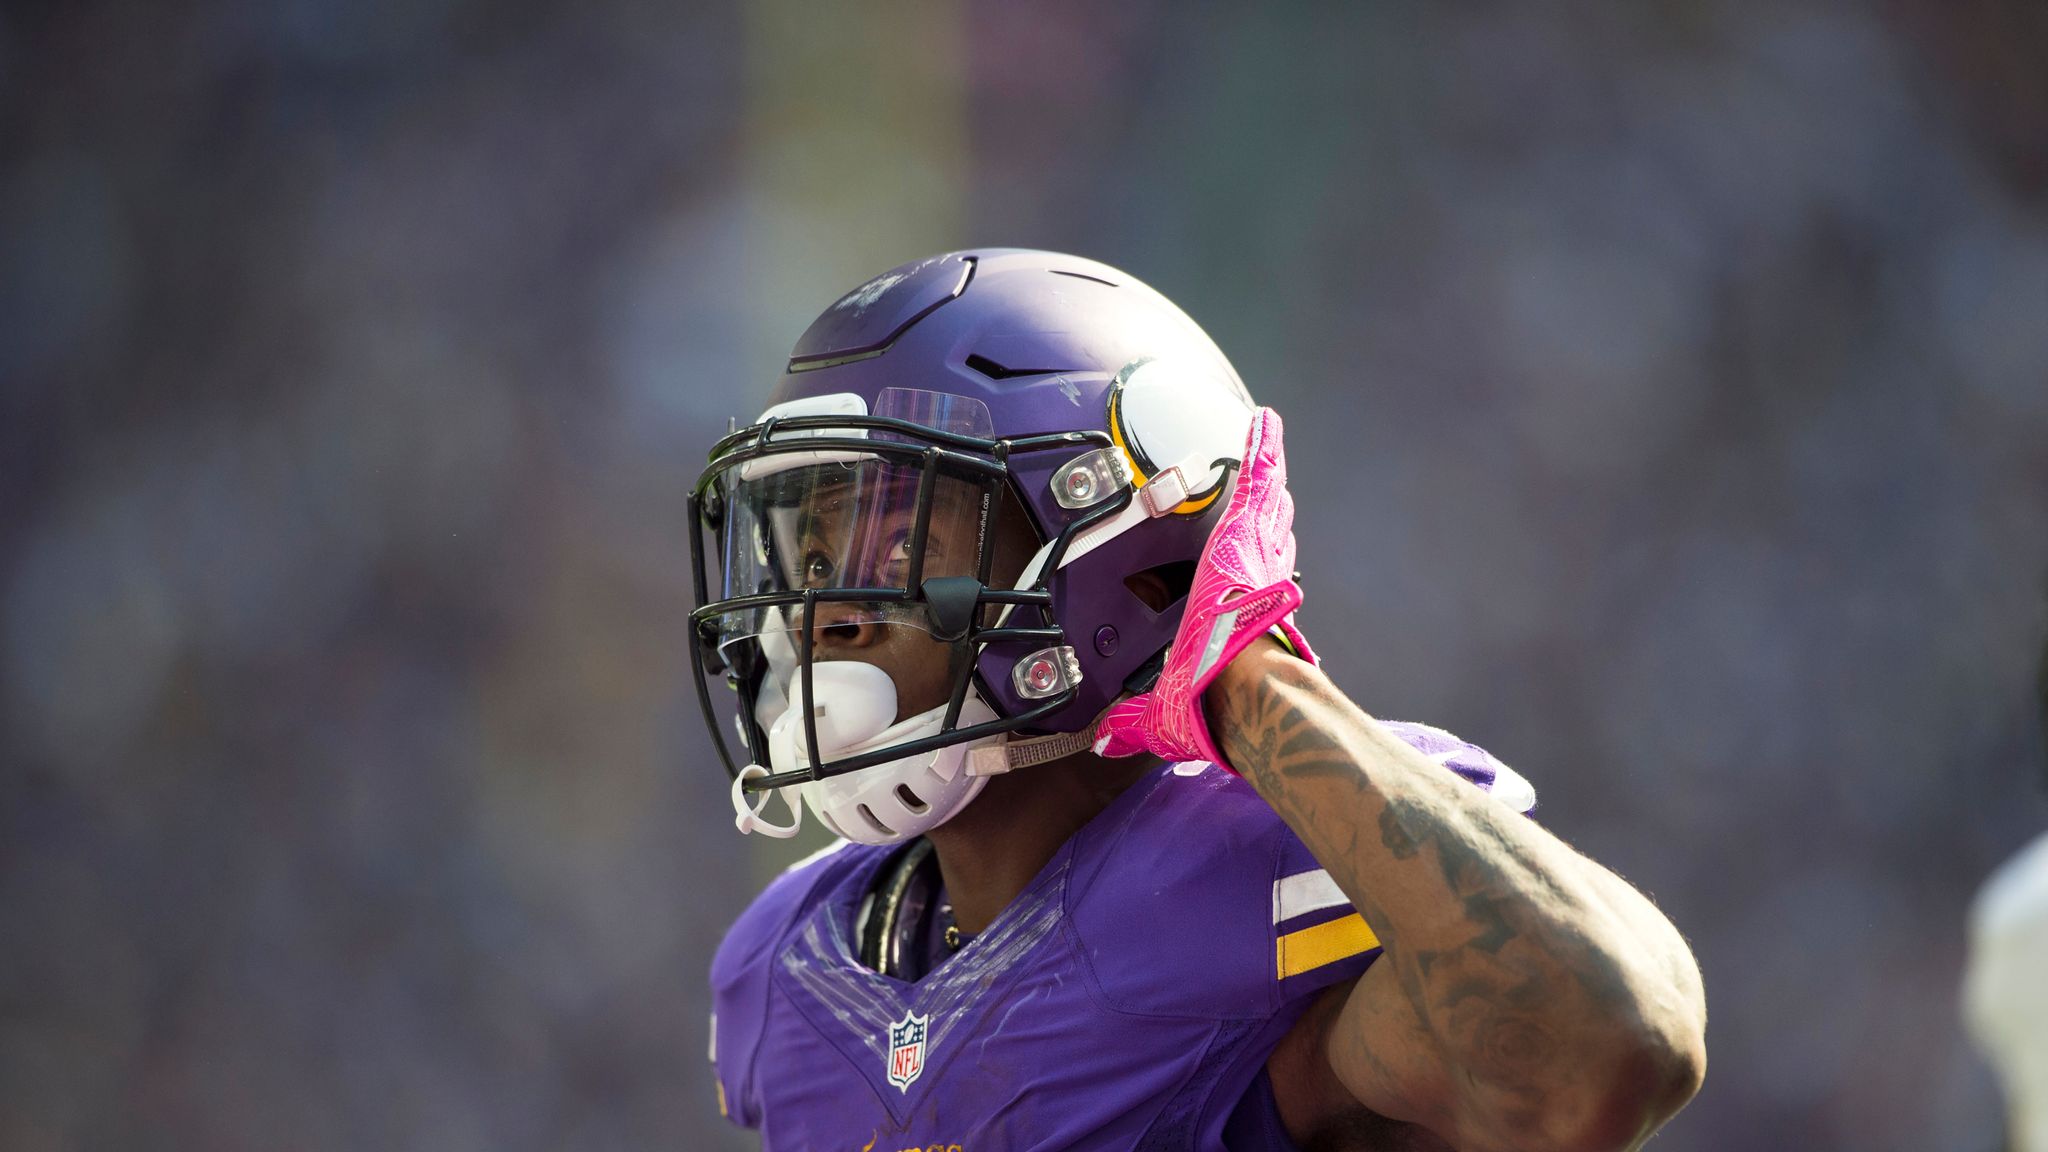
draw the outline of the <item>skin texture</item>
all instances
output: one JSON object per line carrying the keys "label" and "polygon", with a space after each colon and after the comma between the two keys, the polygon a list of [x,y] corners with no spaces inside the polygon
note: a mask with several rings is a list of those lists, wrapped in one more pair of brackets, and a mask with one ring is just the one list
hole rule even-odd
{"label": "skin texture", "polygon": [[[1295,830],[1380,937],[1386,953],[1351,989],[1328,994],[1274,1059],[1288,1062],[1287,1090],[1275,1065],[1283,1118],[1297,1137],[1335,1147],[1383,1147],[1343,1134],[1375,1123],[1366,1114],[1420,1126],[1446,1146],[1462,1149],[1615,1149],[1636,1147],[1693,1095],[1704,1072],[1704,1000],[1696,964],[1675,928],[1642,895],[1532,822],[1432,764],[1346,699],[1323,674],[1266,640],[1242,653],[1204,698],[1223,752]],[[1299,1049],[1320,1049],[1326,1060],[1315,1061]]]}
{"label": "skin texture", "polygon": [[[1267,1063],[1283,1123],[1303,1149],[1603,1150],[1635,1147],[1690,1098],[1704,1073],[1704,1003],[1696,967],[1680,935],[1646,898],[1527,819],[1426,760],[1345,698],[1320,672],[1262,640],[1235,659],[1205,695],[1212,732],[1229,760],[1293,828],[1380,937],[1386,952],[1357,982],[1330,989],[1277,1047]],[[961,931],[977,934],[1018,894],[1071,835],[1157,762],[1083,755],[992,779],[978,800],[929,835]],[[816,637],[819,659],[860,659],[884,668],[898,685],[900,716],[934,707],[950,685],[947,648],[920,631],[833,606],[821,609]],[[1037,544],[1012,504],[994,532],[997,577],[1013,579]],[[955,558],[974,552],[961,519],[939,516],[932,526],[933,548]]]}

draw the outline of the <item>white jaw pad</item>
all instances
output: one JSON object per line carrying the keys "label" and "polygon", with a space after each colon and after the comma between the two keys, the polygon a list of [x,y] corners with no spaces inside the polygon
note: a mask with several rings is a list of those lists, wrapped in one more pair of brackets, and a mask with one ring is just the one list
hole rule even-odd
{"label": "white jaw pad", "polygon": [[[815,721],[821,756],[828,760],[842,752],[869,742],[890,730],[897,702],[894,685],[887,673],[874,665],[850,661],[829,661],[812,666],[812,687],[817,700]],[[798,789],[788,786],[760,796],[757,803],[750,803],[743,787],[746,781],[768,775],[770,769],[751,763],[733,780],[731,793],[736,826],[743,834],[757,832],[779,839],[795,836],[803,821]],[[795,678],[790,690],[794,699],[769,720],[769,760],[776,771],[787,771],[807,765],[804,729],[804,695],[800,676]],[[789,823],[779,824],[765,817],[767,807],[779,796],[791,812]]]}
{"label": "white jaw pad", "polygon": [[[819,755],[828,761],[840,754],[871,743],[890,729],[898,706],[895,685],[884,669],[858,661],[829,661],[812,664],[811,674],[816,703],[814,713]],[[805,704],[801,671],[792,677],[790,702],[769,728],[769,756],[777,772],[808,766],[809,760],[804,726]]]}
{"label": "white jaw pad", "polygon": [[[842,754],[851,754],[935,735],[940,731],[947,705],[940,705],[930,710],[907,717],[874,733],[865,740],[837,749],[827,746],[822,729],[820,733],[820,752],[829,758]],[[932,770],[943,779],[950,779],[957,771],[965,750],[956,755],[944,755],[955,749],[942,749],[935,753],[926,753],[910,759],[930,761]],[[960,724],[964,726],[994,718],[994,713],[979,703],[978,695],[970,694],[970,707],[963,708]]]}

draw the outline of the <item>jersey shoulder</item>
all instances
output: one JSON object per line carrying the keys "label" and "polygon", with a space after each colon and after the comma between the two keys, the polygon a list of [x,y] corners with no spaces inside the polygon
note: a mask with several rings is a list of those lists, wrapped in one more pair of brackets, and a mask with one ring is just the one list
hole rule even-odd
{"label": "jersey shoulder", "polygon": [[[1104,1001],[1115,1010],[1148,1015],[1189,1015],[1223,1020],[1263,1018],[1306,995],[1359,974],[1379,955],[1379,941],[1324,867],[1247,781],[1214,765],[1180,764],[1135,784],[1133,802],[1116,806],[1116,819],[1092,825],[1077,839],[1067,914]],[[1410,722],[1381,722],[1433,763],[1463,778],[1519,812],[1532,809],[1536,795],[1525,779],[1483,749],[1434,726]]]}
{"label": "jersey shoulder", "polygon": [[737,1123],[754,1127],[760,1120],[752,1067],[765,1025],[772,968],[781,943],[792,925],[838,884],[888,850],[838,841],[786,869],[754,900],[729,929],[714,956],[711,968],[712,1009],[710,1051],[721,1112]]}
{"label": "jersey shoulder", "polygon": [[811,906],[817,896],[833,887],[833,881],[885,851],[838,840],[785,869],[750,903],[727,932],[714,957],[712,968],[713,987],[736,979],[759,967],[789,925]]}
{"label": "jersey shoulder", "polygon": [[[1068,918],[1101,998],[1113,1010],[1140,1015],[1252,1020],[1268,1018],[1295,992],[1280,962],[1278,893],[1288,877],[1319,870],[1300,840],[1244,780],[1216,766],[1189,764],[1160,772],[1133,787],[1146,790],[1106,825],[1090,826],[1077,846],[1068,896]],[[1351,949],[1332,949],[1317,967],[1326,978],[1341,979],[1340,961],[1357,959],[1377,944],[1359,937]]]}
{"label": "jersey shoulder", "polygon": [[1536,805],[1536,791],[1528,780],[1483,748],[1440,728],[1420,722],[1381,720],[1381,724],[1430,760],[1489,792],[1496,799],[1517,812],[1530,813]]}

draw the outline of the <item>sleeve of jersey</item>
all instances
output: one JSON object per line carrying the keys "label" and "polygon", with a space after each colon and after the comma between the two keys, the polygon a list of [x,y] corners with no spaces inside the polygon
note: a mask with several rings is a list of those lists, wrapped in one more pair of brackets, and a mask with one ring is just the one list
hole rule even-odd
{"label": "sleeve of jersey", "polygon": [[758,1099],[753,1087],[752,1065],[765,1021],[770,972],[766,961],[774,937],[770,929],[780,918],[757,916],[758,902],[731,928],[716,954],[711,971],[712,1009],[709,1050],[718,1112],[738,1126],[753,1128],[760,1124]]}
{"label": "sleeve of jersey", "polygon": [[[1380,941],[1328,874],[1297,838],[1289,834],[1282,843],[1279,873],[1273,885],[1272,908],[1275,945],[1275,974],[1283,1003],[1360,975],[1379,955]],[[1384,725],[1432,761],[1487,792],[1511,809],[1528,814],[1535,806],[1535,791],[1528,781],[1481,748],[1434,727],[1414,722],[1383,721]]]}
{"label": "sleeve of jersey", "polygon": [[709,1051],[719,1113],[740,1127],[755,1128],[762,1122],[753,1065],[766,1020],[771,971],[776,945],[810,890],[829,872],[831,855],[845,843],[839,842],[792,867],[777,879],[739,917],[716,952],[711,969],[712,1012]]}

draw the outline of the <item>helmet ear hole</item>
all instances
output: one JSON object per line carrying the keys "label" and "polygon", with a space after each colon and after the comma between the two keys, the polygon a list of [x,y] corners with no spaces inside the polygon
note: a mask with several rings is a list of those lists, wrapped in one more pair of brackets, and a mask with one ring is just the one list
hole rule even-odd
{"label": "helmet ear hole", "polygon": [[898,784],[894,790],[895,794],[900,801],[915,814],[922,815],[928,810],[928,805],[924,802],[906,784]]}
{"label": "helmet ear hole", "polygon": [[884,837],[893,837],[894,833],[879,820],[868,805],[862,804],[857,806],[856,812],[874,832]]}
{"label": "helmet ear hole", "polygon": [[1197,562],[1179,559],[1128,575],[1124,582],[1127,588],[1155,614],[1162,614],[1186,598],[1191,589]]}

